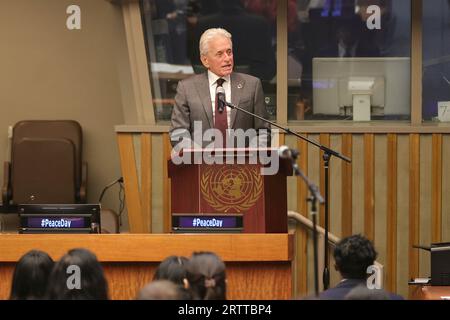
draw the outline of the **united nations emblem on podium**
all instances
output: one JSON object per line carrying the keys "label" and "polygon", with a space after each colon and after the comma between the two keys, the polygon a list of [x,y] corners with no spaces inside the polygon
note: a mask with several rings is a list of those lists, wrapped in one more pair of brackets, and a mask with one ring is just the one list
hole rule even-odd
{"label": "united nations emblem on podium", "polygon": [[200,183],[201,189],[201,196],[210,206],[217,210],[225,213],[232,212],[240,213],[244,212],[256,204],[262,193],[263,187],[262,179],[260,175],[259,170],[256,166],[234,166],[225,165],[221,166],[211,166],[202,172]]}

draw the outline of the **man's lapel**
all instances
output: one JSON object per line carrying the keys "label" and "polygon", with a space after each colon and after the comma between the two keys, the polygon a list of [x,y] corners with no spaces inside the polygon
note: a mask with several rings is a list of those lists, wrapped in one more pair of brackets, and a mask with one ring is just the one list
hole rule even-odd
{"label": "man's lapel", "polygon": [[210,94],[208,78],[207,74],[205,71],[198,79],[196,83],[196,88],[199,96],[202,102],[203,107],[209,122],[210,128],[213,128],[214,126],[211,98]]}
{"label": "man's lapel", "polygon": [[[234,105],[239,107],[240,100],[242,92],[244,90],[245,82],[245,81],[239,74],[233,73],[231,75],[231,103]],[[234,128],[237,114],[238,110],[234,109],[231,110],[230,124],[230,128]]]}

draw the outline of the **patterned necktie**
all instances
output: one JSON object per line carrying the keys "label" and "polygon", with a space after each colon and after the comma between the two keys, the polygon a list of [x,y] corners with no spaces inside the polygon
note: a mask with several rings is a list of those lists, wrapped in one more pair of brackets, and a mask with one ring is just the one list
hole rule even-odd
{"label": "patterned necktie", "polygon": [[[215,102],[215,112],[214,127],[219,130],[222,134],[223,140],[223,147],[227,146],[226,145],[226,129],[228,128],[227,117],[227,110],[226,106],[223,106],[223,111],[219,113],[219,106],[222,102],[218,100],[218,96],[216,93]],[[224,79],[220,78],[215,82],[217,83],[217,87],[222,87],[222,86],[225,81]]]}

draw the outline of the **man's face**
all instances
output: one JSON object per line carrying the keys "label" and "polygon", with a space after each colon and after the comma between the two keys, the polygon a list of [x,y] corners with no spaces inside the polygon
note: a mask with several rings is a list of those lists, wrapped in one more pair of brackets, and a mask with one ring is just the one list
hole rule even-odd
{"label": "man's face", "polygon": [[233,58],[232,45],[231,40],[227,38],[222,36],[217,37],[212,39],[209,43],[208,51],[206,55],[201,55],[201,60],[204,66],[219,77],[227,76],[232,72],[234,63]]}

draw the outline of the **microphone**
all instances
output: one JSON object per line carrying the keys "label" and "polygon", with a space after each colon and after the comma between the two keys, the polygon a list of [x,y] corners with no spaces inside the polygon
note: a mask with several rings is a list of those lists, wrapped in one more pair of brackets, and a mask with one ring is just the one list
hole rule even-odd
{"label": "microphone", "polygon": [[292,149],[285,145],[284,145],[280,147],[277,152],[278,152],[278,156],[283,159],[289,159],[294,160],[298,158],[299,152],[298,150]]}
{"label": "microphone", "polygon": [[226,104],[225,97],[225,91],[223,87],[221,86],[217,86],[216,91],[217,100],[218,106],[217,106],[219,113],[222,113]]}

